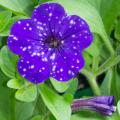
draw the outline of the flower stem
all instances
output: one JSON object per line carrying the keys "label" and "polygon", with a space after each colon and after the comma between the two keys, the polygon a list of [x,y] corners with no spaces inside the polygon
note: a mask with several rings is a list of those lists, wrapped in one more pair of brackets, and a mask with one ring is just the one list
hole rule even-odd
{"label": "flower stem", "polygon": [[105,43],[105,44],[112,56],[115,55],[115,52],[110,42],[110,40],[109,40],[107,35],[105,31],[103,35],[101,35],[101,36]]}
{"label": "flower stem", "polygon": [[93,91],[94,95],[99,96],[101,95],[101,92],[96,80],[96,77],[91,73],[85,69],[84,69],[80,72],[83,74],[87,77],[88,82],[91,87],[91,88]]}
{"label": "flower stem", "polygon": [[101,74],[107,70],[120,62],[120,55],[116,56],[113,56],[111,57],[104,63],[95,71],[94,70],[94,75],[97,76]]}

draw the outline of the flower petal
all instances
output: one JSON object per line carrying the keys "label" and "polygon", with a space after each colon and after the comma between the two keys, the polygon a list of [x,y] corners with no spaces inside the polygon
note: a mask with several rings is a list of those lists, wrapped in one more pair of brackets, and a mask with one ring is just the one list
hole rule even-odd
{"label": "flower petal", "polygon": [[91,33],[89,28],[86,22],[81,18],[79,16],[73,15],[74,16],[69,16],[64,19],[63,20],[61,24],[59,29],[58,30],[59,32],[58,33],[60,37],[61,40],[65,42],[63,43],[66,44],[66,45],[71,47],[76,46],[78,50],[82,50],[88,47],[91,43],[93,39],[93,37],[92,33]]}
{"label": "flower petal", "polygon": [[113,103],[114,99],[113,96],[98,96],[100,97],[96,97],[85,99],[78,99],[73,102],[71,106],[72,110],[75,111],[81,109],[87,109],[95,111],[105,115],[109,115],[108,116],[112,115],[112,113],[116,111],[115,110]]}
{"label": "flower petal", "polygon": [[73,77],[68,74],[68,72],[69,68],[68,70],[68,65],[66,64],[66,60],[65,62],[62,56],[59,52],[53,52],[50,57],[51,63],[51,74],[50,72],[51,77],[55,78],[57,80],[62,82],[63,81],[67,81],[71,79]]}
{"label": "flower petal", "polygon": [[28,59],[29,58],[21,58],[18,63],[18,70],[20,74],[31,82],[36,84],[39,83],[43,82],[47,79],[49,78],[49,73],[50,73],[49,69],[49,65],[48,62],[45,62],[41,61],[41,58],[40,60],[38,56],[38,59],[34,58],[36,59],[32,58]]}
{"label": "flower petal", "polygon": [[99,96],[101,97],[96,97],[89,99],[90,101],[103,104],[112,105],[114,104],[114,96]]}
{"label": "flower petal", "polygon": [[59,21],[65,17],[66,15],[66,14],[63,7],[59,4],[57,3],[44,3],[46,4],[42,4],[35,10],[34,11],[32,17],[33,20],[37,22],[41,21],[40,22],[44,25],[45,24],[48,28],[48,32],[50,35],[54,35],[52,34],[55,33],[55,30],[58,26]]}
{"label": "flower petal", "polygon": [[77,52],[73,53],[74,52],[70,53],[65,53],[64,51],[60,50],[59,52],[53,53],[50,57],[52,67],[51,72],[51,76],[57,80],[60,81],[67,81],[71,79],[76,76],[81,69],[82,67],[83,69],[84,64],[84,60],[81,54],[80,53],[78,54]]}
{"label": "flower petal", "polygon": [[69,66],[69,70],[71,70],[74,74],[78,74],[83,67],[84,67],[85,63],[84,59],[83,58],[82,53],[78,50],[74,49],[70,49],[70,48],[66,46],[66,49],[65,47],[61,49],[61,54],[63,54],[64,61],[66,61]]}
{"label": "flower petal", "polygon": [[42,41],[46,38],[44,37],[46,36],[42,35],[41,34],[42,31],[38,29],[37,28],[37,27],[32,20],[28,19],[24,19],[26,20],[21,20],[15,23],[12,28],[11,31],[10,36],[8,38],[8,46],[10,49],[11,50],[15,53],[21,55],[25,54],[29,54],[30,50],[36,49],[35,48],[36,46],[34,45],[41,46],[42,46]]}

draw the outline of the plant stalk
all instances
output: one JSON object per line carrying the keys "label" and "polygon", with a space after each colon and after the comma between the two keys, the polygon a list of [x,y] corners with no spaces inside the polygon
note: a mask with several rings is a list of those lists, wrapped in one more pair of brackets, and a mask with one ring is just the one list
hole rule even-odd
{"label": "plant stalk", "polygon": [[101,95],[101,92],[96,80],[96,77],[91,73],[85,69],[84,69],[80,72],[83,74],[87,77],[88,82],[90,86],[93,91],[94,95],[99,96]]}

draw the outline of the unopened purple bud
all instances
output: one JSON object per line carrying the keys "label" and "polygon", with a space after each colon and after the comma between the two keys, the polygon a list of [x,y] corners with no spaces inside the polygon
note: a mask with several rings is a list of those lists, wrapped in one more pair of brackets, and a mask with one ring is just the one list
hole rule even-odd
{"label": "unopened purple bud", "polygon": [[101,113],[101,114],[111,116],[114,111],[115,113],[115,108],[113,104],[114,104],[114,97],[112,96],[99,96],[101,97],[96,97],[88,99],[78,99],[74,101],[73,102],[71,106],[73,112],[80,109],[88,109]]}

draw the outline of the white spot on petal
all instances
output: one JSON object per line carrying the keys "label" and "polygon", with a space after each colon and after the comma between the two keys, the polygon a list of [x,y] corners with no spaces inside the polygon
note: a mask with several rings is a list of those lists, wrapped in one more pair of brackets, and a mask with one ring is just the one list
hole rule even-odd
{"label": "white spot on petal", "polygon": [[52,71],[55,71],[56,67],[56,65],[54,65],[52,69]]}
{"label": "white spot on petal", "polygon": [[31,65],[30,68],[32,69],[36,66],[33,65]]}
{"label": "white spot on petal", "polygon": [[18,24],[21,24],[21,21],[18,21]]}
{"label": "white spot on petal", "polygon": [[70,24],[74,24],[74,21],[72,20],[70,20]]}
{"label": "white spot on petal", "polygon": [[29,28],[30,32],[32,29],[30,26]]}
{"label": "white spot on petal", "polygon": [[77,58],[77,63],[81,63],[80,62]]}
{"label": "white spot on petal", "polygon": [[29,23],[27,23],[26,26],[29,26]]}
{"label": "white spot on petal", "polygon": [[31,46],[28,46],[28,49],[31,49]]}
{"label": "white spot on petal", "polygon": [[25,73],[26,69],[26,68],[24,68],[23,70]]}
{"label": "white spot on petal", "polygon": [[49,13],[50,18],[52,15],[52,13]]}
{"label": "white spot on petal", "polygon": [[54,60],[56,55],[54,52],[50,57],[50,59]]}
{"label": "white spot on petal", "polygon": [[63,69],[61,67],[60,72],[63,72]]}
{"label": "white spot on petal", "polygon": [[76,37],[73,33],[72,37],[75,38]]}

